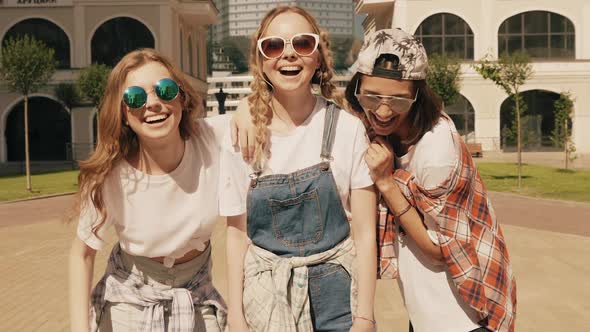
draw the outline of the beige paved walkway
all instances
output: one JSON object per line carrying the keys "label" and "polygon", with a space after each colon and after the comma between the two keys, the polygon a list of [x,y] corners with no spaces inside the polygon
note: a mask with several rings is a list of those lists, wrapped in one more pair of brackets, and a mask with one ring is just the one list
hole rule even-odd
{"label": "beige paved walkway", "polygon": [[[590,254],[589,219],[576,219],[576,215],[567,215],[568,211],[584,214],[590,212],[590,205],[579,205],[549,201],[524,199],[518,196],[506,196],[502,194],[493,194],[496,209],[507,224],[503,227],[507,240],[518,284],[518,310],[517,331],[581,331],[588,327],[587,318],[590,307],[589,260]],[[68,331],[67,300],[67,253],[75,227],[71,225],[64,225],[58,221],[60,213],[68,202],[68,197],[21,203],[0,205],[0,285],[0,331]],[[376,309],[380,331],[407,331],[407,319],[395,281],[379,281]],[[214,282],[224,295],[225,291],[224,223],[222,218],[213,236]],[[534,214],[528,219],[526,211],[532,211],[546,205],[550,206],[544,214],[547,220],[553,218],[554,223],[542,227],[553,231],[536,229],[535,223],[542,218]],[[95,282],[103,270],[108,252],[104,251],[97,255]],[[567,225],[565,232],[587,234],[583,236],[558,232],[560,223]],[[552,204],[560,204],[558,211],[564,218],[552,216],[550,211],[556,211]],[[24,224],[14,222],[20,218],[13,213],[21,213]],[[37,218],[26,218],[36,212]],[[505,216],[504,210],[511,213]]]}

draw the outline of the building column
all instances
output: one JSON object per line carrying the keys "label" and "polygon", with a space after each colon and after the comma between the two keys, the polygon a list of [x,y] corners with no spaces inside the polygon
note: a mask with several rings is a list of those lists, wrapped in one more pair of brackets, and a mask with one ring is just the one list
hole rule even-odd
{"label": "building column", "polygon": [[173,48],[174,44],[172,39],[177,35],[173,33],[172,10],[169,5],[161,5],[160,8],[160,13],[159,18],[160,24],[159,31],[159,35],[157,39],[158,43],[155,48],[164,55],[170,59],[174,59],[175,52]]}
{"label": "building column", "polygon": [[408,5],[407,4],[407,0],[396,0],[394,4],[394,8],[393,13],[389,13],[385,14],[392,14],[393,16],[392,22],[390,28],[399,28],[410,33],[414,33],[408,31],[407,9]]}
{"label": "building column", "polygon": [[583,6],[582,13],[583,13],[582,20],[583,24],[583,28],[576,30],[576,36],[575,41],[576,45],[576,59],[590,59],[590,43],[587,38],[582,38],[590,35],[590,3],[586,2]]}
{"label": "building column", "polygon": [[78,160],[82,160],[87,158],[93,150],[94,137],[93,130],[93,120],[96,109],[91,106],[84,106],[82,107],[74,107],[71,112],[72,132],[72,147],[73,157]]}
{"label": "building column", "polygon": [[492,26],[493,8],[493,1],[485,0],[481,0],[480,11],[480,20],[476,21],[477,26],[472,28],[474,35],[474,60],[479,60],[491,52],[491,56],[495,57],[497,53],[497,33]]}
{"label": "building column", "polygon": [[473,71],[464,69],[467,73],[463,79],[461,92],[471,103],[474,109],[474,117],[475,141],[482,144],[483,151],[499,151],[501,146],[500,137],[500,106],[506,97],[506,94],[490,82],[484,80]]}
{"label": "building column", "polygon": [[73,41],[74,57],[73,55],[72,63],[73,67],[77,68],[81,68],[85,67],[89,65],[88,60],[89,57],[87,52],[91,51],[88,49],[89,41],[92,36],[87,36],[86,34],[87,32],[85,18],[85,7],[76,3],[73,10],[74,13],[73,18],[74,22]]}
{"label": "building column", "polygon": [[587,86],[572,90],[572,93],[575,99],[574,102],[574,113],[572,119],[572,140],[576,148],[576,153],[590,155],[590,130],[587,129],[590,128],[590,108],[585,106],[590,105],[590,97],[587,92]]}

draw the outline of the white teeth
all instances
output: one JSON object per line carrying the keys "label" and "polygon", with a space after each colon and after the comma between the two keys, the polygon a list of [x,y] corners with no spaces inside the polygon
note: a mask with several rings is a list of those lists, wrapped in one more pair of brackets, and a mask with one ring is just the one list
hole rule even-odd
{"label": "white teeth", "polygon": [[295,71],[302,70],[302,67],[298,66],[286,66],[279,69],[282,71]]}
{"label": "white teeth", "polygon": [[151,116],[146,118],[145,121],[146,122],[151,123],[149,122],[153,122],[165,119],[169,116],[165,114],[161,114],[159,115]]}

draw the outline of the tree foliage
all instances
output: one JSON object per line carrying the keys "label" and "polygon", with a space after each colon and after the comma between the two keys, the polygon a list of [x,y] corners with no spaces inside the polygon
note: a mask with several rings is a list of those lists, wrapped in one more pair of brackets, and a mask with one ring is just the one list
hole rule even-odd
{"label": "tree foliage", "polygon": [[568,169],[569,163],[576,158],[575,153],[576,149],[571,136],[571,118],[573,114],[574,106],[574,100],[569,92],[564,92],[560,94],[560,98],[554,102],[555,112],[555,127],[552,133],[551,140],[556,147],[563,148],[565,153],[565,169]]}
{"label": "tree foliage", "polygon": [[2,54],[0,62],[0,76],[7,84],[10,90],[26,96],[36,91],[47,83],[55,71],[57,64],[55,57],[55,51],[47,46],[41,41],[37,40],[33,37],[27,35],[17,38],[9,38],[2,47]]}
{"label": "tree foliage", "polygon": [[533,69],[528,55],[524,52],[519,51],[509,55],[503,54],[498,61],[492,61],[489,55],[485,57],[479,62],[472,66],[484,79],[489,79],[496,85],[504,90],[513,100],[515,104],[514,116],[516,124],[517,144],[518,180],[518,187],[521,188],[522,176],[522,147],[521,120],[523,107],[521,107],[523,103],[520,94],[520,89],[533,74]]}
{"label": "tree foliage", "polygon": [[428,86],[433,89],[434,92],[439,95],[446,106],[452,105],[457,99],[460,93],[461,73],[461,67],[458,59],[448,57],[444,55],[435,54],[429,57],[429,70],[427,78]]}
{"label": "tree foliage", "polygon": [[102,64],[93,64],[81,70],[77,83],[79,90],[84,98],[87,98],[95,107],[99,106],[105,91],[108,76],[110,72],[111,68]]}
{"label": "tree foliage", "polygon": [[0,64],[0,77],[8,86],[10,90],[22,94],[24,98],[24,121],[25,153],[26,190],[31,193],[30,161],[29,155],[28,124],[28,95],[36,91],[47,83],[55,71],[57,64],[55,57],[55,50],[48,48],[42,41],[38,41],[33,37],[27,35],[16,38],[9,38],[2,46]]}
{"label": "tree foliage", "polygon": [[249,68],[248,62],[250,41],[248,37],[239,36],[237,37],[229,37],[221,41],[220,45],[223,49],[224,54],[226,54],[236,67],[236,71],[239,73],[247,72]]}
{"label": "tree foliage", "polygon": [[75,84],[67,83],[60,83],[54,88],[54,93],[58,100],[61,102],[70,110],[75,106],[79,104],[81,100],[80,92]]}

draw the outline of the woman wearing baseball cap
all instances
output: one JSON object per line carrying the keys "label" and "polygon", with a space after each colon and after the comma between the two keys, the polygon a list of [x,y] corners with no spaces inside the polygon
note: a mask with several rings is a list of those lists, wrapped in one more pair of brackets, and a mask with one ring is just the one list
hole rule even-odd
{"label": "woman wearing baseball cap", "polygon": [[428,64],[425,49],[413,36],[399,29],[378,30],[367,36],[354,67],[355,73],[346,89],[346,98],[350,107],[364,122],[373,138],[365,157],[373,179],[380,193],[379,250],[379,274],[381,278],[397,278],[410,319],[410,331],[435,331],[456,332],[479,331],[513,331],[516,311],[516,289],[505,241],[480,176],[465,145],[449,117],[444,113],[441,101],[426,83]]}

